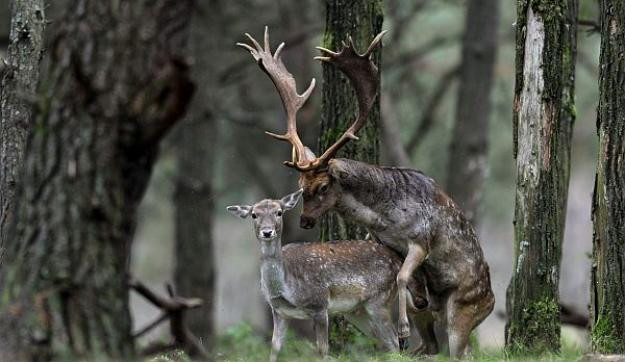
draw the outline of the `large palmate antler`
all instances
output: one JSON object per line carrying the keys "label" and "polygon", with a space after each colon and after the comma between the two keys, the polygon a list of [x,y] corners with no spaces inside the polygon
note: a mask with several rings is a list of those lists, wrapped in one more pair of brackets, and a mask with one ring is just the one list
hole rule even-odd
{"label": "large palmate antler", "polygon": [[381,43],[382,38],[387,31],[382,31],[373,40],[364,54],[359,54],[355,49],[351,36],[347,44],[343,42],[343,49],[339,52],[335,52],[322,47],[316,47],[326,55],[314,58],[335,65],[347,76],[355,91],[357,97],[359,113],[354,122],[335,143],[331,146],[319,157],[309,162],[305,165],[298,165],[300,170],[308,170],[315,169],[326,166],[328,161],[333,158],[339,149],[352,139],[357,141],[356,133],[363,127],[372,107],[377,95],[378,87],[378,69],[371,59],[372,53]]}
{"label": "large palmate antler", "polygon": [[288,166],[295,167],[300,162],[307,160],[307,156],[305,148],[297,133],[296,116],[297,112],[304,104],[312,92],[315,86],[315,79],[313,78],[307,90],[301,95],[298,94],[295,80],[292,74],[287,70],[280,57],[280,54],[285,44],[283,41],[272,56],[269,43],[268,27],[265,27],[264,38],[264,48],[248,33],[245,34],[255,47],[242,43],[236,44],[248,50],[264,72],[268,74],[275,86],[281,98],[287,117],[287,130],[285,134],[281,135],[269,132],[267,134],[277,139],[289,142],[293,147],[293,158],[291,162],[285,162]]}
{"label": "large palmate antler", "polygon": [[363,127],[377,95],[378,85],[378,69],[371,59],[372,53],[381,43],[382,38],[386,31],[382,32],[375,37],[364,54],[359,54],[355,49],[352,38],[350,36],[347,44],[343,42],[343,48],[339,53],[320,47],[316,47],[325,54],[314,58],[335,65],[346,75],[355,90],[358,102],[359,113],[355,121],[335,143],[331,146],[319,157],[311,159],[297,133],[296,120],[296,114],[308,98],[315,85],[315,79],[313,79],[308,89],[301,95],[297,94],[295,81],[282,62],[279,56],[284,44],[280,44],[273,57],[270,50],[267,27],[265,27],[264,48],[252,37],[245,33],[255,47],[242,43],[236,43],[249,51],[262,69],[270,76],[280,95],[287,115],[287,132],[283,135],[265,132],[269,135],[277,139],[289,142],[293,145],[293,161],[284,161],[285,165],[303,172],[325,167],[329,160],[333,158],[338,150],[352,139],[357,140],[356,133]]}

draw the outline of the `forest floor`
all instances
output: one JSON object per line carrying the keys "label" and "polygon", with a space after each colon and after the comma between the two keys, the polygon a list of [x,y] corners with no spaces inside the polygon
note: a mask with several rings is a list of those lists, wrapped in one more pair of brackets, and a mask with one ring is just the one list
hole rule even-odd
{"label": "forest floor", "polygon": [[[299,362],[318,361],[359,362],[363,361],[382,362],[432,361],[441,362],[447,362],[452,360],[447,356],[439,355],[435,356],[418,358],[413,356],[391,353],[375,352],[369,340],[355,340],[348,352],[340,355],[333,354],[325,360],[321,359],[315,352],[314,346],[311,342],[289,335],[279,357],[279,361]],[[258,334],[248,325],[243,324],[231,328],[219,340],[216,347],[216,361],[249,362],[265,362],[269,360],[270,345],[266,338]],[[501,349],[490,348],[480,349],[474,345],[472,353],[465,358],[466,361],[483,362],[508,361],[518,362],[525,361],[539,361],[550,362],[579,361],[585,353],[580,347],[569,341],[563,340],[562,350],[560,354],[524,355],[510,355]],[[178,354],[166,356],[160,356],[150,360],[150,362],[191,361]]]}

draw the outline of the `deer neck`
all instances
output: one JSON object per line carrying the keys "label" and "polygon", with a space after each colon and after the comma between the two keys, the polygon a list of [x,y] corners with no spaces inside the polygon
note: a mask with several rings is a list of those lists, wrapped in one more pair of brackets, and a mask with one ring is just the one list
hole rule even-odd
{"label": "deer neck", "polygon": [[336,204],[337,211],[345,218],[364,225],[369,228],[376,229],[386,228],[387,223],[381,213],[376,208],[378,205],[369,197],[363,197],[360,195],[352,193],[348,191],[344,191]]}
{"label": "deer neck", "polygon": [[273,298],[281,297],[285,288],[285,271],[284,262],[282,254],[281,236],[280,234],[277,238],[271,241],[261,241],[261,286],[263,293],[270,303]]}

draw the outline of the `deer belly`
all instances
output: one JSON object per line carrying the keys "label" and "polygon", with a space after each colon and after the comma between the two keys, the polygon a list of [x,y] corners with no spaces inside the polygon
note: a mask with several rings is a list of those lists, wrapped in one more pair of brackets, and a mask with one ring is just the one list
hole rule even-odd
{"label": "deer belly", "polygon": [[346,297],[348,298],[330,298],[328,305],[328,312],[332,314],[339,313],[344,313],[349,312],[353,310],[360,304],[361,300],[358,298],[352,298]]}
{"label": "deer belly", "polygon": [[329,288],[328,309],[329,313],[344,313],[352,311],[364,301],[370,297],[370,291],[365,286],[358,283],[347,284],[339,285]]}
{"label": "deer belly", "polygon": [[277,307],[279,308],[275,308],[276,312],[280,315],[287,318],[296,319],[310,319],[310,315],[305,311],[301,309],[289,307]]}

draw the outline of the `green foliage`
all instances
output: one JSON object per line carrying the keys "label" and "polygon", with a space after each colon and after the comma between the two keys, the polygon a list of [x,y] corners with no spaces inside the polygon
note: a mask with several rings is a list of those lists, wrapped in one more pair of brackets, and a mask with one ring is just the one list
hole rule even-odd
{"label": "green foliage", "polygon": [[[268,358],[270,351],[270,345],[269,338],[260,336],[248,324],[242,324],[231,328],[219,339],[216,361],[241,361],[250,362],[254,361],[265,362]],[[477,338],[472,337],[471,342],[473,347],[471,352],[466,356],[465,361],[482,362],[508,361],[515,362],[535,361],[546,362],[579,361],[583,353],[579,346],[570,341],[562,339],[562,349],[560,353],[529,354],[511,353],[502,349],[482,348],[476,343]],[[353,345],[346,351],[339,355],[331,354],[330,360],[342,362],[359,362],[363,361],[380,362],[405,362],[418,360],[413,356],[399,353],[387,353],[375,350],[370,340],[366,341],[359,341],[355,340]],[[279,356],[279,361],[323,361],[315,352],[313,343],[298,339],[290,333]],[[441,354],[430,358],[423,358],[419,360],[446,362],[453,361],[449,357]]]}
{"label": "green foliage", "polygon": [[621,352],[622,348],[620,345],[619,340],[615,332],[614,326],[610,320],[602,314],[593,326],[591,333],[591,341],[594,350],[601,353],[608,353]]}

